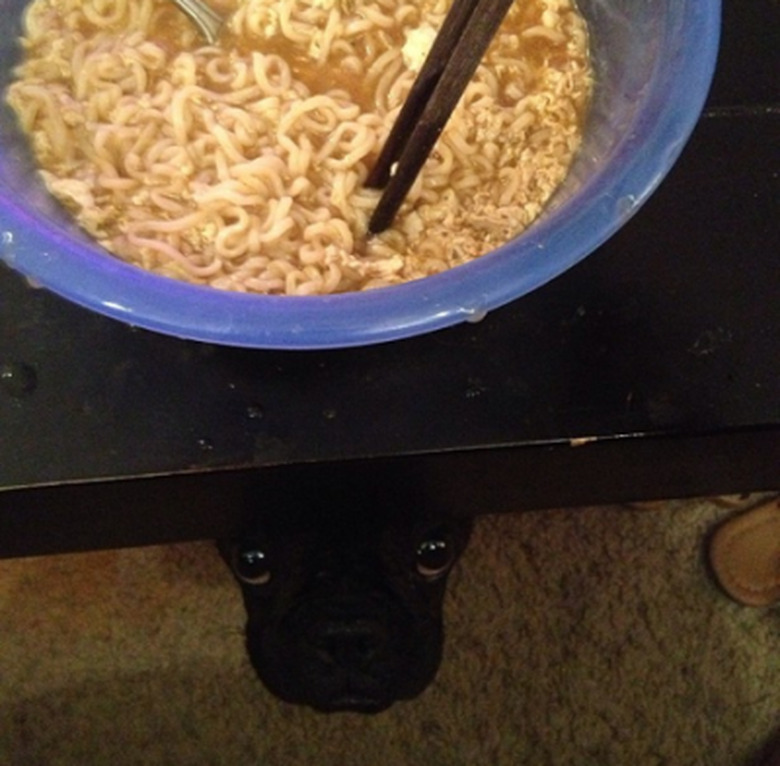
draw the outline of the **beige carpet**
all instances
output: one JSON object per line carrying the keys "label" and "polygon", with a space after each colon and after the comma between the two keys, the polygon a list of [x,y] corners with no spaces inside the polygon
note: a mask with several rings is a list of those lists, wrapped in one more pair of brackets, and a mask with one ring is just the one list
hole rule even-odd
{"label": "beige carpet", "polygon": [[371,719],[351,714],[324,716],[271,699],[251,673],[242,648],[243,613],[237,588],[209,543],[0,562],[0,764],[10,766],[196,764],[327,766],[499,764],[553,766],[741,766],[749,763],[780,725],[780,609],[757,610],[736,605],[720,592],[706,570],[704,539],[713,526],[734,512],[720,501],[676,501],[640,509],[617,507],[539,512],[479,519],[472,544],[453,577],[447,603],[448,640],[444,663],[436,683],[421,697]]}

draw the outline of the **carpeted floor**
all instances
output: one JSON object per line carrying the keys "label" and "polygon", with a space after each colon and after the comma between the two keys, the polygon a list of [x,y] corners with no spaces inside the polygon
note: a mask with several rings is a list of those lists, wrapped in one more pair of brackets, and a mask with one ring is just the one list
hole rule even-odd
{"label": "carpeted floor", "polygon": [[707,572],[705,538],[718,522],[735,512],[724,501],[673,501],[643,508],[612,507],[538,512],[479,519],[471,545],[452,578],[446,608],[448,636],[445,660],[436,683],[420,698],[375,717],[342,714],[324,716],[278,702],[265,692],[250,670],[242,646],[243,613],[237,588],[210,543],[202,543],[0,562],[0,762],[3,766],[122,765],[127,764],[317,766],[505,764],[515,766],[747,766],[780,726],[780,608],[761,610],[738,606],[720,592]]}

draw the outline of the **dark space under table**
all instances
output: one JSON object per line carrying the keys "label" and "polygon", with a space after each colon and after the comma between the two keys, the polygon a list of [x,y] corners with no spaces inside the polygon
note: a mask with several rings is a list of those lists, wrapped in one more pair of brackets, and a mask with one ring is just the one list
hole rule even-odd
{"label": "dark space under table", "polygon": [[467,514],[780,488],[780,284],[778,220],[780,216],[780,6],[773,0],[725,1],[721,61],[706,109],[681,159],[653,197],[620,233],[569,273],[480,321],[413,339],[366,348],[319,352],[250,351],[184,341],[138,330],[71,305],[0,266],[0,557],[218,537],[234,533],[251,510],[270,509],[281,513],[298,502],[322,502],[324,512],[343,503],[417,504]]}

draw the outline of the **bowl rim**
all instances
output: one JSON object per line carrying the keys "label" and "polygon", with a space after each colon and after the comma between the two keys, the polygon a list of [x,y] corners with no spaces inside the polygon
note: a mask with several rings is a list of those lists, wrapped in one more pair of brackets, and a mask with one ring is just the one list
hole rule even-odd
{"label": "bowl rim", "polygon": [[[632,130],[602,170],[584,183],[577,197],[588,196],[584,204],[567,201],[547,211],[519,237],[473,261],[423,279],[368,291],[319,296],[262,296],[217,290],[149,273],[72,239],[69,230],[53,221],[40,221],[5,189],[0,189],[0,259],[39,285],[76,304],[131,325],[185,339],[247,348],[305,350],[361,346],[397,340],[484,318],[485,314],[535,290],[588,256],[630,219],[659,185],[677,159],[696,124],[709,91],[719,48],[721,0],[687,0],[681,25],[696,44],[679,46],[671,88],[660,92],[657,81],[636,118],[644,120],[641,148],[635,144]],[[74,274],[73,263],[81,265],[78,274]]]}

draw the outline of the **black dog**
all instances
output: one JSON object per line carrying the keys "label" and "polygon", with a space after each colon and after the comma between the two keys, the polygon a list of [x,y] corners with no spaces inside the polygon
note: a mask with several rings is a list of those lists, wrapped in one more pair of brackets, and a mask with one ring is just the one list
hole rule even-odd
{"label": "black dog", "polygon": [[472,523],[465,519],[435,519],[363,508],[361,512],[305,513],[260,519],[251,534],[222,549],[240,583],[248,616],[246,632],[248,654],[261,680],[271,692],[285,701],[308,705],[322,712],[347,711],[374,713],[384,710],[397,700],[415,698],[431,683],[440,665],[443,642],[442,607],[448,572],[466,546]]}

